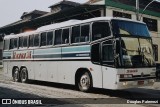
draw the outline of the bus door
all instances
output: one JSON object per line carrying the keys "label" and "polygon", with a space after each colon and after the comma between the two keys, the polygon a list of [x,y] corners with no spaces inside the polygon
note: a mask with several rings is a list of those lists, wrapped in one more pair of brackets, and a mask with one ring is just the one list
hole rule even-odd
{"label": "bus door", "polygon": [[109,88],[107,89],[112,88],[113,88],[114,84],[115,84],[116,78],[117,73],[115,68],[114,67],[114,49],[113,42],[112,40],[108,40],[101,43],[101,52],[100,50],[101,58],[101,62],[102,78],[103,88]]}

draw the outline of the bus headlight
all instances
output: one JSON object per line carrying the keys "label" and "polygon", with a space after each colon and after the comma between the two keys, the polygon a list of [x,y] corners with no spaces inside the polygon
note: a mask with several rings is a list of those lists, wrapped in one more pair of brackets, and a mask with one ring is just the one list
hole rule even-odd
{"label": "bus headlight", "polygon": [[131,74],[120,74],[120,76],[118,77],[123,78],[132,78],[133,75]]}
{"label": "bus headlight", "polygon": [[126,85],[128,85],[128,82],[123,82],[124,87]]}

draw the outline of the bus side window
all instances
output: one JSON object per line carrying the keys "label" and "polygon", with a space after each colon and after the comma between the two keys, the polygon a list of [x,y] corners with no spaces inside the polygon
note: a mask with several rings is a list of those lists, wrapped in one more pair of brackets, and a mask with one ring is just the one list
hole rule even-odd
{"label": "bus side window", "polygon": [[102,46],[102,55],[101,53],[102,57],[102,64],[104,64],[105,66],[105,64],[109,65],[113,65],[114,61],[114,57],[113,48],[112,41],[107,41],[103,43]]}
{"label": "bus side window", "polygon": [[23,39],[23,47],[27,47],[28,43],[27,44],[28,40],[28,36],[25,36]]}
{"label": "bus side window", "polygon": [[62,44],[66,44],[69,43],[69,28],[65,29],[63,29],[62,38]]}
{"label": "bus side window", "polygon": [[54,44],[57,45],[61,44],[61,38],[62,30],[60,29],[58,30],[56,30],[55,33],[55,40]]}
{"label": "bus side window", "polygon": [[6,50],[10,49],[9,48],[9,44],[10,40],[4,40],[4,45],[3,49]]}
{"label": "bus side window", "polygon": [[34,35],[30,35],[29,38],[29,47],[33,47],[34,39]]}
{"label": "bus side window", "polygon": [[80,42],[80,26],[76,26],[72,27],[72,32],[71,41],[72,43],[76,43]]}
{"label": "bus side window", "polygon": [[91,47],[91,60],[93,63],[100,64],[100,43],[96,43],[98,44],[93,44]]}
{"label": "bus side window", "polygon": [[18,46],[18,39],[16,37],[14,40],[14,48],[17,48]]}
{"label": "bus side window", "polygon": [[46,37],[46,32],[42,33],[41,34],[41,46],[46,46],[46,40],[47,42]]}
{"label": "bus side window", "polygon": [[10,41],[10,49],[14,49],[17,48],[17,38],[12,38]]}
{"label": "bus side window", "polygon": [[14,39],[10,39],[10,49],[13,49],[14,47]]}
{"label": "bus side window", "polygon": [[34,46],[37,47],[39,46],[39,34],[35,34],[34,37]]}
{"label": "bus side window", "polygon": [[53,31],[49,32],[47,32],[47,45],[52,45],[53,43]]}
{"label": "bus side window", "polygon": [[109,24],[108,22],[94,22],[92,26],[92,41],[100,39],[111,35]]}
{"label": "bus side window", "polygon": [[19,48],[22,48],[23,46],[23,37],[19,37]]}
{"label": "bus side window", "polygon": [[81,28],[81,33],[80,42],[88,42],[89,40],[90,30],[90,26],[88,25],[82,25]]}

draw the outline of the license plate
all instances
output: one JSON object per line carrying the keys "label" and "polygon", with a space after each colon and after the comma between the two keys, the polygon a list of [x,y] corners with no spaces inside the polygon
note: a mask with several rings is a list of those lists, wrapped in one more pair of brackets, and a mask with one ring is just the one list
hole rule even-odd
{"label": "license plate", "polygon": [[143,85],[144,83],[144,81],[138,81],[138,85]]}

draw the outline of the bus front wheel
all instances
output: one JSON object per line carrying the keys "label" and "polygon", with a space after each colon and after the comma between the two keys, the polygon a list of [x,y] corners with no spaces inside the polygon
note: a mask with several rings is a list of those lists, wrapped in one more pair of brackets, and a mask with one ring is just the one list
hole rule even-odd
{"label": "bus front wheel", "polygon": [[91,87],[91,79],[88,72],[84,72],[80,77],[78,82],[78,86],[79,90],[85,92],[89,91],[89,90]]}
{"label": "bus front wheel", "polygon": [[20,76],[19,69],[18,68],[14,68],[13,75],[13,81],[15,82],[19,82],[20,80]]}
{"label": "bus front wheel", "polygon": [[21,71],[20,76],[22,84],[23,83],[29,82],[28,81],[28,73],[26,68],[22,68]]}

